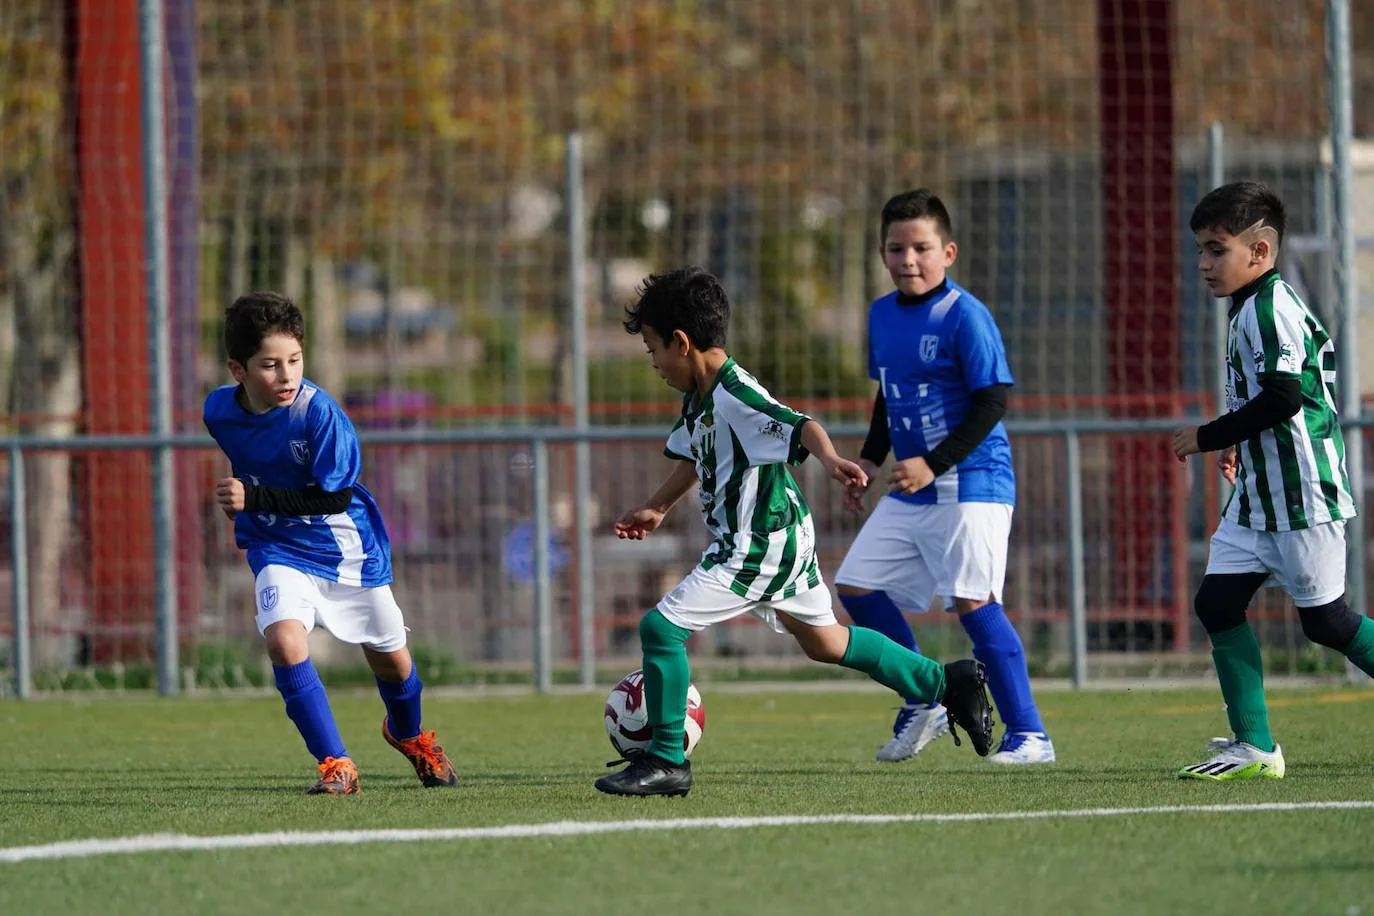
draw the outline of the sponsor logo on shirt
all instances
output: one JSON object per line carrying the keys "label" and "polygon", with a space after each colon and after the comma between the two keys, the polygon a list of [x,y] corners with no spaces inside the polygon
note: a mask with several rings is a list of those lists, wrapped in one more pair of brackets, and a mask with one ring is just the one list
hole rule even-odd
{"label": "sponsor logo on shirt", "polygon": [[778,420],[768,420],[759,430],[760,435],[772,437],[781,441],[786,441],[787,435],[785,428]]}

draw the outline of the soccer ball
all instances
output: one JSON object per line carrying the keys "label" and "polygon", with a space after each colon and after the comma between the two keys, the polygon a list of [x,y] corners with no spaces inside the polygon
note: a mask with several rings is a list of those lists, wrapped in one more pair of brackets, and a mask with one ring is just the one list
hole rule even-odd
{"label": "soccer ball", "polygon": [[[647,721],[647,709],[643,693],[643,670],[637,669],[624,676],[611,690],[606,700],[604,710],[604,723],[609,740],[617,752],[624,756],[627,752],[648,750],[651,742],[652,728]],[[706,715],[701,697],[695,685],[689,685],[688,692],[684,744],[685,756],[690,757],[701,739],[704,731]]]}

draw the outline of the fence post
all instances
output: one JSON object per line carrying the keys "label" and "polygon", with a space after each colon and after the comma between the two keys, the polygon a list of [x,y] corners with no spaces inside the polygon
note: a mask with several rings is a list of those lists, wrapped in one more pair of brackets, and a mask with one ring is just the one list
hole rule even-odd
{"label": "fence post", "polygon": [[[142,104],[142,139],[144,164],[145,224],[150,372],[150,404],[154,435],[164,437],[171,435],[170,305],[167,232],[167,189],[165,159],[165,128],[162,0],[139,0],[140,25]],[[163,442],[152,449],[152,480],[157,670],[158,691],[165,696],[179,691],[179,671],[174,525],[174,468],[171,448]]]}
{"label": "fence post", "polygon": [[32,697],[32,680],[30,642],[26,494],[24,453],[19,447],[11,446],[9,450],[9,487],[11,534],[13,648],[15,691],[20,700]]}
{"label": "fence post", "polygon": [[1082,470],[1079,435],[1074,430],[1065,431],[1069,554],[1072,684],[1076,689],[1085,686],[1088,678],[1086,622],[1086,601],[1083,510],[1082,505]]}
{"label": "fence post", "polygon": [[[581,134],[574,132],[567,137],[566,165],[571,313],[571,348],[574,425],[581,434],[589,427],[589,400],[586,331],[587,320],[586,307],[586,247],[583,175],[583,147]],[[574,444],[574,494],[577,577],[578,651],[580,662],[580,681],[583,687],[592,687],[595,680],[594,616],[595,612],[594,564],[592,555],[590,442],[580,436]]]}
{"label": "fence post", "polygon": [[546,693],[552,686],[551,662],[552,604],[552,587],[548,546],[551,532],[549,488],[548,445],[544,438],[531,439],[534,468],[534,546],[533,550],[534,568],[534,632],[533,661],[535,690]]}
{"label": "fence post", "polygon": [[[1330,88],[1330,132],[1332,155],[1332,213],[1335,233],[1334,260],[1340,326],[1337,341],[1341,417],[1345,425],[1346,467],[1353,495],[1358,504],[1364,497],[1363,429],[1357,424],[1362,413],[1358,345],[1358,289],[1355,258],[1356,249],[1352,207],[1352,174],[1353,112],[1351,71],[1350,0],[1329,0],[1327,7],[1328,76]],[[1347,595],[1355,612],[1366,615],[1366,573],[1364,523],[1358,519],[1346,525],[1348,548]],[[1351,680],[1364,681],[1362,673],[1348,663],[1347,674]]]}

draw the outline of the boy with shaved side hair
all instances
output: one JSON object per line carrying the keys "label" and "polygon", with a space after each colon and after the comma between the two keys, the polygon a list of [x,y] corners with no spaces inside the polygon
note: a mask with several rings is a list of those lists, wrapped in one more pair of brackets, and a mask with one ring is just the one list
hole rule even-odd
{"label": "boy with shaved side hair", "polygon": [[1179,778],[1224,781],[1284,777],[1285,760],[1271,733],[1264,695],[1260,648],[1245,611],[1259,587],[1278,584],[1293,598],[1306,637],[1339,652],[1374,677],[1374,623],[1351,610],[1345,602],[1346,522],[1357,514],[1345,468],[1343,441],[1337,412],[1335,350],[1328,333],[1274,267],[1285,229],[1284,205],[1263,183],[1244,181],[1221,186],[1202,198],[1189,221],[1197,241],[1198,266],[1213,297],[1230,297],[1226,370],[1227,413],[1211,423],[1175,430],[1171,446],[1180,460],[1199,452],[1216,452],[1220,473],[1236,487],[1210,545],[1207,569],[1195,599],[1195,611],[1210,636],[1213,657],[1233,737],[1210,739],[1210,758],[1179,770]]}

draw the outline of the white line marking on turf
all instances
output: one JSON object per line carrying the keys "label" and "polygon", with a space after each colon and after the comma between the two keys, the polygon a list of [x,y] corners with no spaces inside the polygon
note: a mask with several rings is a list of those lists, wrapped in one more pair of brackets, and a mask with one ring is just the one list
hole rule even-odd
{"label": "white line marking on turf", "polygon": [[360,844],[364,843],[578,836],[623,832],[704,829],[741,829],[845,824],[868,825],[916,823],[958,823],[1073,818],[1094,818],[1165,814],[1209,814],[1374,809],[1374,800],[1280,803],[1197,805],[928,814],[787,816],[651,819],[593,822],[567,821],[484,827],[421,829],[391,829],[325,832],[282,832],[213,836],[163,834],[69,841],[28,847],[0,847],[0,863],[167,851],[185,851]]}

